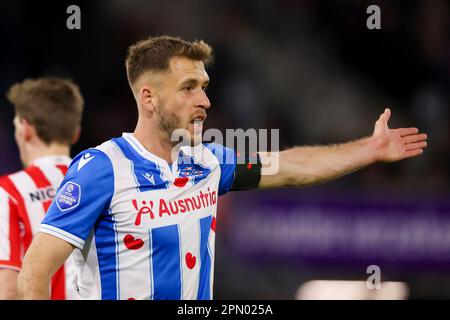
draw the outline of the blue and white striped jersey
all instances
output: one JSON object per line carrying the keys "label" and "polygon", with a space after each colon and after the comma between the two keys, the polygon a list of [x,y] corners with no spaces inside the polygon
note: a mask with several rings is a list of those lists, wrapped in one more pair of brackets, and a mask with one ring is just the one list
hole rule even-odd
{"label": "blue and white striped jersey", "polygon": [[227,192],[233,183],[236,161],[235,151],[216,144],[200,145],[194,148],[182,146],[177,161],[170,165],[164,160],[147,151],[132,134],[124,133],[122,137],[110,140],[97,147],[83,151],[73,160],[62,184],[40,227],[40,231],[60,238],[78,247],[73,255],[76,266],[78,292],[81,299],[212,299],[214,263],[215,227],[218,196]]}

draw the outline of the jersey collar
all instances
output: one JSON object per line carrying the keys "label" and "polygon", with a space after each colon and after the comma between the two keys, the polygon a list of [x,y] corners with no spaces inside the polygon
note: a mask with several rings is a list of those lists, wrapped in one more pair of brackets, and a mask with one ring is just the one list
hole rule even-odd
{"label": "jersey collar", "polygon": [[150,161],[164,164],[168,166],[168,162],[161,158],[150,152],[136,139],[132,133],[123,133],[122,136],[133,149],[139,154],[146,159],[150,160]]}
{"label": "jersey collar", "polygon": [[46,156],[38,158],[33,161],[31,165],[39,166],[44,165],[60,165],[58,164],[69,165],[71,162],[71,158],[65,155],[52,155],[50,156]]}

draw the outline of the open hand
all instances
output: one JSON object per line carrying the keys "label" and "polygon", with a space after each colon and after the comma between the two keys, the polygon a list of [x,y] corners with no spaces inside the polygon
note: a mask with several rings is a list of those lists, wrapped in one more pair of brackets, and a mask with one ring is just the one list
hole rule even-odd
{"label": "open hand", "polygon": [[377,153],[377,160],[385,162],[391,162],[398,161],[403,159],[417,156],[423,153],[423,149],[427,146],[427,135],[419,132],[419,131],[416,127],[391,129],[388,126],[388,122],[391,115],[391,110],[387,107],[384,112],[377,121],[376,121],[372,138],[374,139]]}

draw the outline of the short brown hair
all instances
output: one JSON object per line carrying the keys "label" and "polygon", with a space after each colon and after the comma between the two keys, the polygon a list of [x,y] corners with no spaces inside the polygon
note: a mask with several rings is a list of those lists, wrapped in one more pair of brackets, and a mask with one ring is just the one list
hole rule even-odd
{"label": "short brown hair", "polygon": [[213,58],[212,49],[208,44],[201,40],[190,42],[181,39],[177,37],[167,36],[159,36],[148,38],[137,42],[129,47],[125,63],[126,67],[128,80],[131,85],[144,73],[151,70],[159,71],[163,71],[168,69],[170,59],[174,57],[184,57],[203,62],[205,66],[211,63]]}
{"label": "short brown hair", "polygon": [[22,82],[12,85],[7,93],[7,98],[15,107],[16,115],[20,118],[25,118],[30,124],[34,126],[40,139],[47,144],[54,142],[71,145],[73,140],[74,135],[81,122],[84,101],[78,86],[75,83],[68,79],[53,77],[42,77],[44,78],[27,79]]}

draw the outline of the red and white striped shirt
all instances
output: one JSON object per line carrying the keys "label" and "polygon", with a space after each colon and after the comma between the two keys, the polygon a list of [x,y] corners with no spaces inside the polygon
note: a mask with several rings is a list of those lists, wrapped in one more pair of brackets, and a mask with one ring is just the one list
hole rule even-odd
{"label": "red and white striped shirt", "polygon": [[[54,197],[56,192],[66,173],[71,160],[68,156],[46,156],[38,159],[25,169],[12,174],[0,177],[0,268],[7,268],[20,271],[23,258],[33,238],[38,231],[41,222]],[[57,271],[52,279],[50,291],[52,300],[71,299],[75,297],[74,292],[72,269],[69,260]]]}

